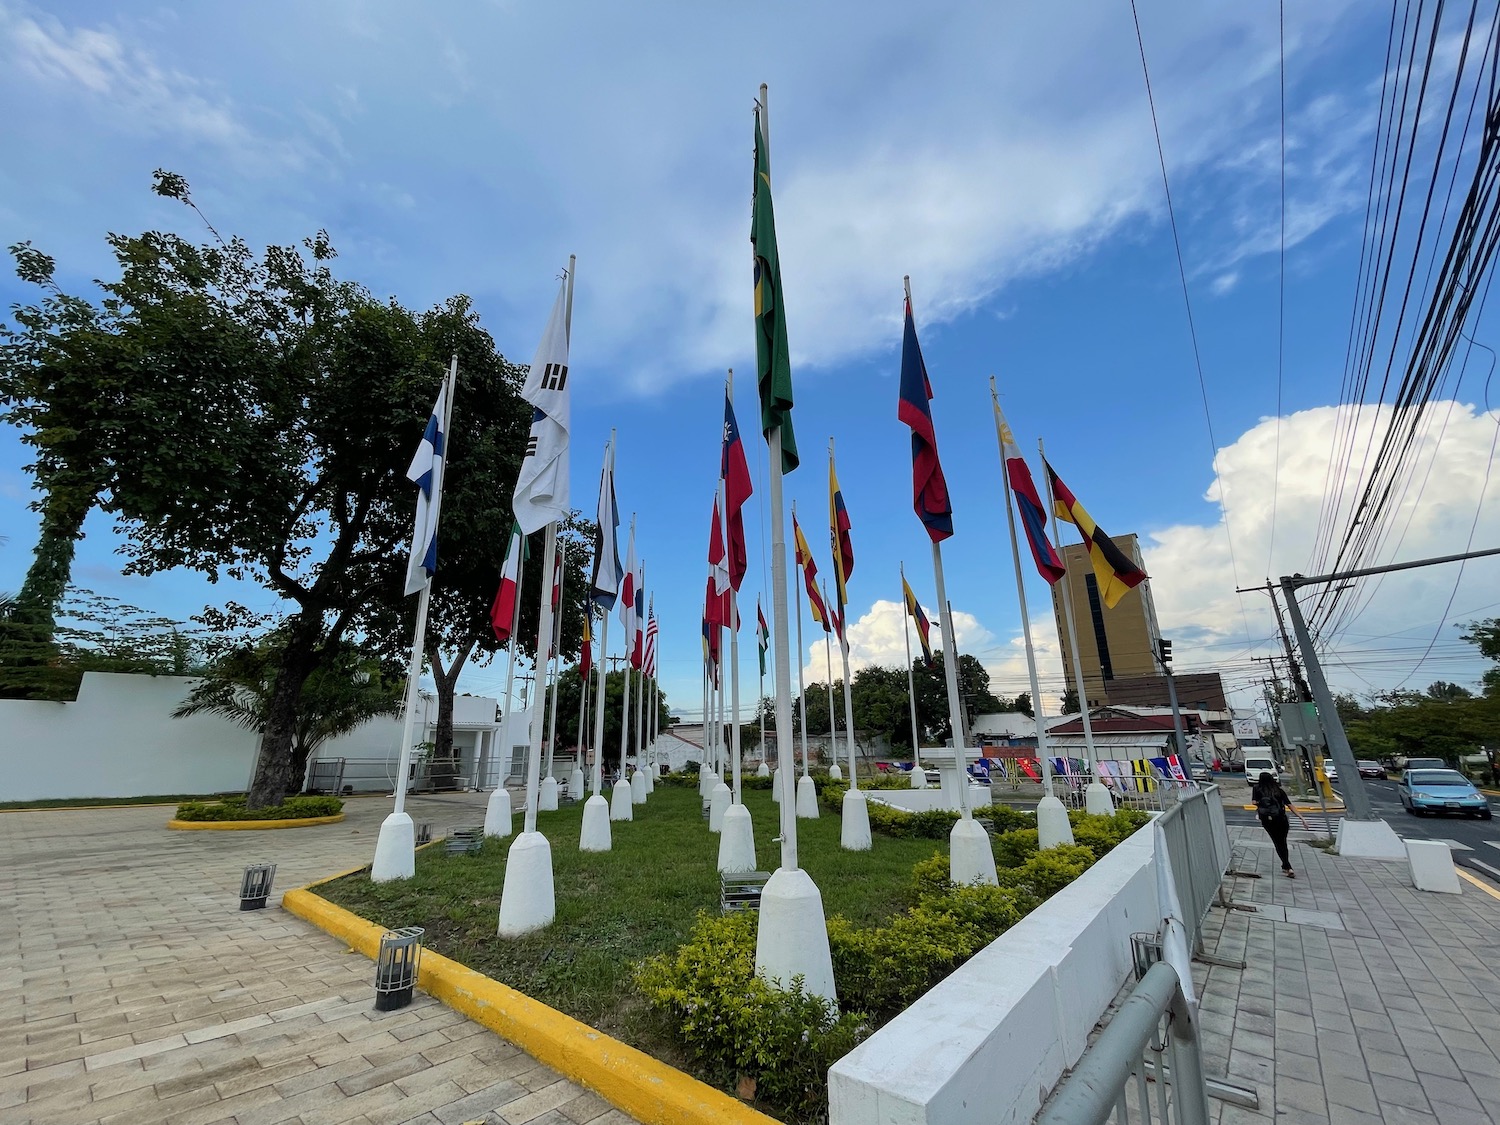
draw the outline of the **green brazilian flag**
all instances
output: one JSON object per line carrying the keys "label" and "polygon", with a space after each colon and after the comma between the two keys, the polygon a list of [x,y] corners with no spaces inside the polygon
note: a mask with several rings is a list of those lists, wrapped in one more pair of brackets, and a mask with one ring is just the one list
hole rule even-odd
{"label": "green brazilian flag", "polygon": [[755,119],[755,168],[751,240],[754,254],[754,296],[756,329],[758,385],[763,433],[768,437],[774,428],[780,427],[782,471],[789,472],[797,467],[799,460],[791,416],[793,395],[781,279],[775,232],[768,159],[762,130],[760,112],[757,108]]}

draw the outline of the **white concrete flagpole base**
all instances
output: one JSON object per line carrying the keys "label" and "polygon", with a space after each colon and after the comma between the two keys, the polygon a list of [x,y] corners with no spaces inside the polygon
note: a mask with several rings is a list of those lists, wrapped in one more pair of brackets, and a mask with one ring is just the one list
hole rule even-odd
{"label": "white concrete flagpole base", "polygon": [[955,825],[950,835],[950,879],[955,883],[962,885],[977,883],[988,885],[997,885],[998,881],[994,856],[989,835],[982,826],[972,819],[960,819]]}
{"label": "white concrete flagpole base", "polygon": [[911,788],[916,789],[924,789],[928,787],[926,772],[920,763],[916,763],[909,774],[909,783]]}
{"label": "white concrete flagpole base", "polygon": [[970,809],[982,808],[992,804],[993,799],[990,787],[971,783],[967,792]]}
{"label": "white concrete flagpole base", "polygon": [[788,989],[795,977],[802,976],[806,993],[836,1002],[837,998],[821,893],[805,870],[777,868],[763,888],[759,913],[756,955],[756,972],[777,988]]}
{"label": "white concrete flagpole base", "polygon": [[845,850],[862,851],[871,850],[872,840],[866,796],[862,791],[851,789],[844,794],[842,805],[841,845]]}
{"label": "white concrete flagpole base", "polygon": [[835,781],[839,781],[843,779],[843,773],[839,763],[836,761],[830,764],[829,771],[829,778]]}
{"label": "white concrete flagpole base", "polygon": [[646,776],[646,771],[638,767],[631,778],[632,805],[646,805],[648,794]]}
{"label": "white concrete flagpole base", "polygon": [[756,773],[756,777],[764,777],[771,776],[771,772],[767,764],[763,760],[757,768]]}
{"label": "white concrete flagpole base", "polygon": [[614,821],[633,821],[633,799],[630,783],[623,776],[615,784],[612,791],[610,803],[610,819]]}
{"label": "white concrete flagpole base", "polygon": [[509,850],[499,910],[498,935],[506,937],[518,937],[550,925],[555,917],[555,897],[550,843],[539,831],[523,832],[516,837]]}
{"label": "white concrete flagpole base", "polygon": [[1108,816],[1113,814],[1115,810],[1114,801],[1108,789],[1102,782],[1094,781],[1087,786],[1085,793],[1086,811],[1092,815],[1101,815]]}
{"label": "white concrete flagpole base", "polygon": [[580,839],[580,850],[587,852],[606,852],[612,850],[612,835],[610,825],[610,802],[601,795],[595,793],[585,803]]}
{"label": "white concrete flagpole base", "polygon": [[504,838],[510,836],[513,830],[513,812],[510,795],[507,789],[502,785],[492,792],[487,803],[484,824],[484,833],[486,837]]}
{"label": "white concrete flagpole base", "polygon": [[710,795],[710,808],[709,825],[710,831],[717,833],[721,832],[726,812],[733,802],[733,795],[729,786],[721,781],[715,785]]}
{"label": "white concrete flagpole base", "polygon": [[1043,796],[1037,808],[1037,821],[1039,837],[1039,847],[1045,849],[1065,844],[1072,845],[1075,841],[1067,811],[1060,800],[1055,796]]}
{"label": "white concrete flagpole base", "polygon": [[655,762],[648,762],[646,766],[640,771],[644,776],[645,793],[649,795],[655,791],[655,780],[657,773],[657,768]]}
{"label": "white concrete flagpole base", "polygon": [[540,782],[538,793],[538,811],[556,811],[558,807],[558,783],[554,777],[548,776]]}
{"label": "white concrete flagpole base", "polygon": [[1385,859],[1401,859],[1406,857],[1405,845],[1385,820],[1357,821],[1344,818],[1339,821],[1336,833],[1336,846],[1340,856]]}
{"label": "white concrete flagpole base", "polygon": [[721,872],[743,872],[756,870],[756,859],[752,819],[748,809],[741,804],[732,804],[723,812],[717,868]]}
{"label": "white concrete flagpole base", "polygon": [[718,780],[717,774],[705,765],[699,772],[699,796],[706,799],[710,794],[714,785]]}
{"label": "white concrete flagpole base", "polygon": [[798,780],[795,811],[798,818],[815,819],[820,815],[816,786],[811,777],[805,775]]}
{"label": "white concrete flagpole base", "polygon": [[583,769],[576,765],[568,777],[568,794],[571,800],[579,800],[586,791],[586,782]]}
{"label": "white concrete flagpole base", "polygon": [[412,818],[405,812],[393,812],[384,819],[380,828],[371,873],[371,881],[384,882],[411,878],[414,874],[415,833]]}
{"label": "white concrete flagpole base", "polygon": [[773,803],[780,805],[781,797],[780,766],[775,770],[770,773],[772,780],[771,790]]}

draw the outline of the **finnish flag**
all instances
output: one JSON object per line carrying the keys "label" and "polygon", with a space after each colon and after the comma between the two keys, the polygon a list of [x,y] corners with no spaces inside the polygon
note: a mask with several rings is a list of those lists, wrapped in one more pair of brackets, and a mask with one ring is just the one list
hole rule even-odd
{"label": "finnish flag", "polygon": [[549,321],[527,376],[521,395],[535,410],[527,447],[514,494],[514,513],[524,533],[528,535],[555,521],[565,521],[571,515],[568,465],[570,413],[567,383],[569,348],[566,307],[567,285],[565,281],[557,296]]}
{"label": "finnish flag", "polygon": [[446,378],[407,475],[419,488],[405,592],[408,595],[419,592],[427,585],[435,571],[437,558],[437,539],[446,439],[444,428],[449,385]]}

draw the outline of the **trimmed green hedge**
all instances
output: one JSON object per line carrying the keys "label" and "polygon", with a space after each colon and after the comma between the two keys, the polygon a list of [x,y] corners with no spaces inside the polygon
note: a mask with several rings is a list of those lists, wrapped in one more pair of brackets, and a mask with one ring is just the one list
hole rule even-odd
{"label": "trimmed green hedge", "polygon": [[242,795],[224,797],[221,802],[213,803],[198,801],[185,802],[177,807],[176,819],[191,822],[277,820],[309,819],[336,815],[342,811],[344,801],[332,796],[299,796],[287,798],[283,804],[251,810],[245,807],[246,798]]}

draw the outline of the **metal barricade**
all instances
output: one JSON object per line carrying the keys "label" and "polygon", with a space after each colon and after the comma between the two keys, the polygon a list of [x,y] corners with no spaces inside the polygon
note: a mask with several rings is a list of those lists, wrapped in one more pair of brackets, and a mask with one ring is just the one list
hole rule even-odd
{"label": "metal barricade", "polygon": [[1156,821],[1165,838],[1172,879],[1182,911],[1190,949],[1199,949],[1202,923],[1218,894],[1224,873],[1229,866],[1229,849],[1223,814],[1221,793],[1216,785],[1184,794],[1175,806],[1166,810]]}
{"label": "metal barricade", "polygon": [[1152,965],[1110,1022],[1058,1087],[1035,1120],[1035,1125],[1102,1125],[1112,1119],[1115,1125],[1169,1125],[1208,1125],[1209,1108],[1198,1033],[1176,971],[1164,961]]}

